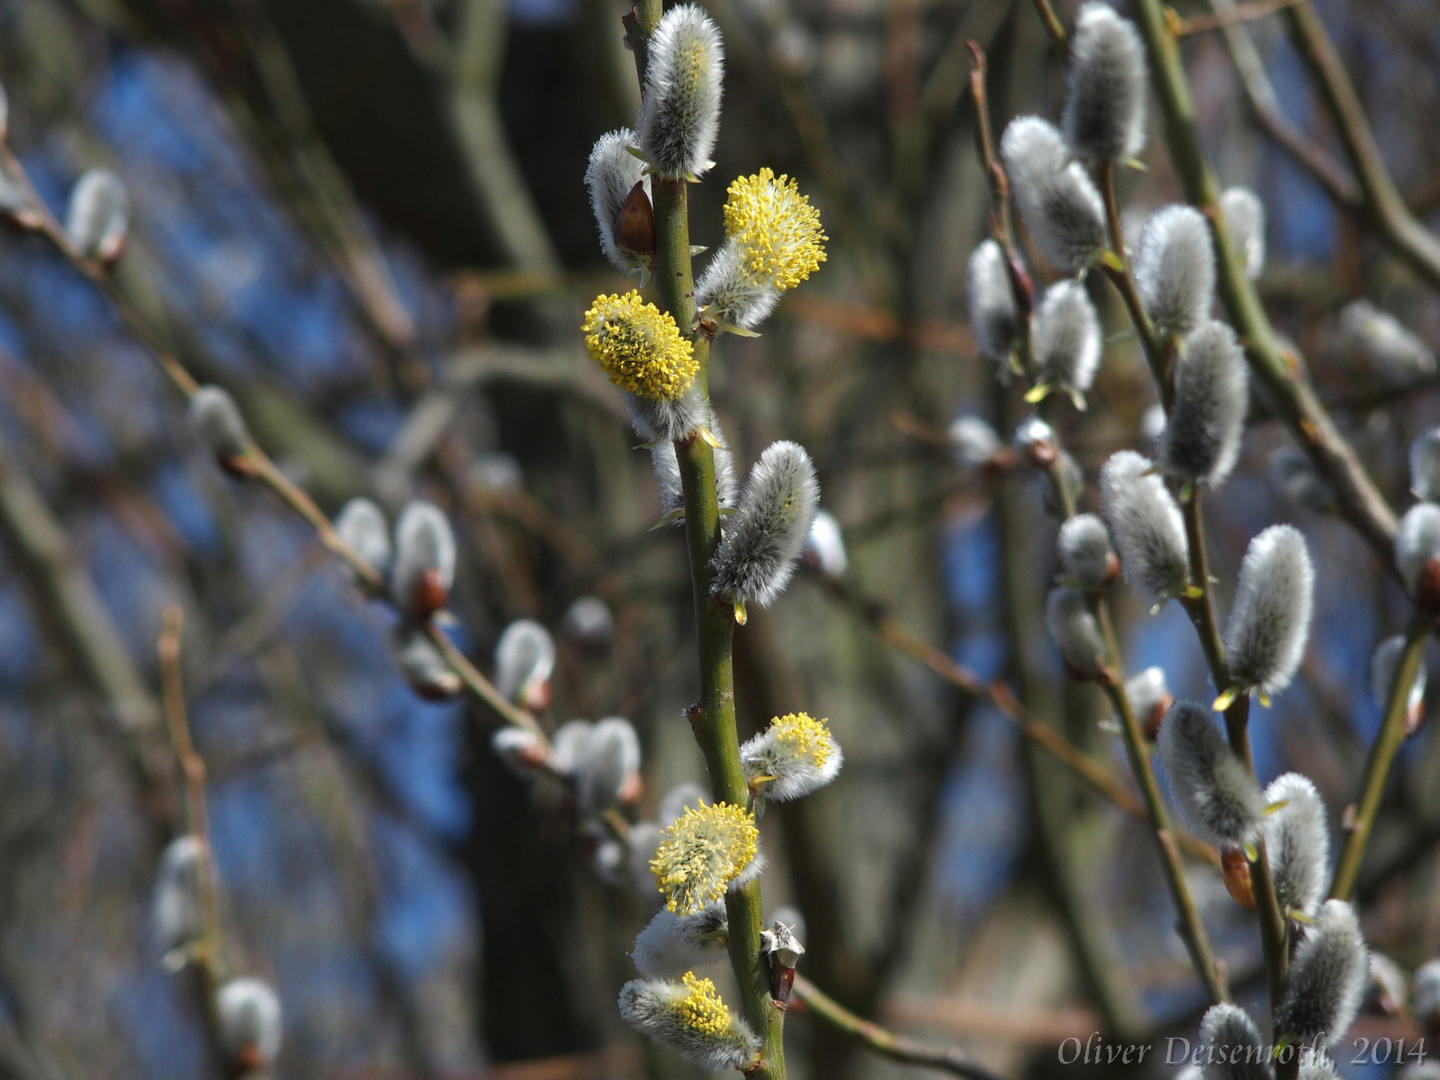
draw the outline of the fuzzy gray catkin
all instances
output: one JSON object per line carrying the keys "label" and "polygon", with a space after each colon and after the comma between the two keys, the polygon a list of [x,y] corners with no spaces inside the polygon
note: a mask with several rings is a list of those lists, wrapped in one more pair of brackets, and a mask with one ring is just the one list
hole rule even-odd
{"label": "fuzzy gray catkin", "polygon": [[[1378,708],[1383,710],[1387,705],[1406,642],[1405,635],[1393,635],[1382,642],[1373,653],[1370,665],[1370,677],[1372,698]],[[1427,680],[1427,669],[1422,656],[1407,695],[1406,708],[1408,715],[1416,724],[1421,716]]]}
{"label": "fuzzy gray catkin", "polygon": [[747,255],[744,248],[728,238],[710,260],[695,286],[696,304],[719,324],[738,327],[743,330],[754,331],[773,311],[780,299],[781,289],[757,279],[747,266]]}
{"label": "fuzzy gray catkin", "polygon": [[279,1051],[282,1037],[282,1017],[280,1001],[271,987],[259,979],[246,977],[227,980],[216,992],[216,1008],[220,1040],[225,1050],[234,1058],[245,1054],[251,1069],[256,1067],[254,1059],[258,1057],[258,1066],[265,1067],[272,1063]]}
{"label": "fuzzy gray catkin", "polygon": [[1078,396],[1087,392],[1093,381],[1101,357],[1101,335],[1097,314],[1083,286],[1075,281],[1063,280],[1051,286],[1046,292],[1035,317],[1032,342],[1037,368],[1037,385],[1068,391]]}
{"label": "fuzzy gray catkin", "polygon": [[1225,635],[1226,656],[1234,688],[1258,689],[1263,696],[1273,695],[1288,686],[1304,655],[1312,611],[1314,570],[1303,536],[1291,525],[1270,526],[1252,540],[1242,564],[1235,598]]}
{"label": "fuzzy gray catkin", "polygon": [[817,510],[806,540],[804,552],[807,559],[826,577],[837,578],[843,576],[848,566],[848,556],[840,524],[834,515],[824,510]]}
{"label": "fuzzy gray catkin", "polygon": [[1393,384],[1406,385],[1418,377],[1431,374],[1436,370],[1435,356],[1431,349],[1393,316],[1364,299],[1351,302],[1340,313],[1341,344],[1367,358],[1380,375]]}
{"label": "fuzzy gray catkin", "polygon": [[509,700],[518,700],[534,686],[550,679],[556,659],[556,651],[553,639],[546,628],[535,620],[521,619],[509,624],[498,639],[495,649],[495,670],[494,681],[496,689]]}
{"label": "fuzzy gray catkin", "polygon": [[675,398],[650,398],[624,391],[623,395],[635,430],[647,442],[684,440],[706,426],[712,414],[708,400],[697,381]]}
{"label": "fuzzy gray catkin", "polygon": [[1430,560],[1440,555],[1440,506],[1429,503],[1422,503],[1410,508],[1400,521],[1394,547],[1398,569],[1408,591],[1414,596],[1421,581],[1422,574]]}
{"label": "fuzzy gray catkin", "polygon": [[767,607],[778,597],[788,583],[811,526],[820,495],[813,464],[805,450],[795,442],[781,441],[770,444],[753,468],[713,561],[712,595]]}
{"label": "fuzzy gray catkin", "polygon": [[677,979],[686,972],[716,963],[727,956],[728,917],[723,902],[716,902],[693,914],[683,915],[661,908],[637,937],[630,955],[639,974],[651,979]]}
{"label": "fuzzy gray catkin", "polygon": [[1096,678],[1103,672],[1105,659],[1105,642],[1097,619],[1083,594],[1073,589],[1061,587],[1051,590],[1047,598],[1046,613],[1046,626],[1068,666],[1078,675],[1088,678]]}
{"label": "fuzzy gray catkin", "polygon": [[967,288],[969,312],[972,332],[982,353],[997,361],[1005,360],[1014,344],[1019,317],[1006,256],[1000,244],[995,239],[986,239],[979,244],[970,255],[967,268]]}
{"label": "fuzzy gray catkin", "polygon": [[335,521],[335,529],[342,541],[383,578],[388,574],[392,556],[388,522],[382,509],[370,499],[361,497],[352,499],[345,504]]}
{"label": "fuzzy gray catkin", "polygon": [[1203,1080],[1270,1080],[1269,1055],[1258,1029],[1246,1012],[1233,1004],[1220,1003],[1211,1007],[1204,1015],[1199,1032],[1200,1060]]}
{"label": "fuzzy gray catkin", "polygon": [[665,980],[636,980],[626,983],[621,989],[618,1001],[621,1016],[633,1029],[676,1051],[687,1061],[707,1071],[745,1070],[759,1051],[761,1044],[741,1019],[726,1010],[729,1018],[702,1028],[695,1025],[681,1009],[689,991],[683,985]]}
{"label": "fuzzy gray catkin", "polygon": [[151,928],[158,951],[169,967],[179,967],[184,961],[187,948],[202,936],[204,930],[201,897],[201,876],[203,872],[203,844],[195,836],[177,837],[167,845],[161,858],[151,905]]}
{"label": "fuzzy gray catkin", "polygon": [[723,52],[719,30],[698,5],[680,4],[665,12],[649,39],[644,91],[638,123],[639,136],[646,158],[657,176],[670,181],[699,176],[708,170],[719,126],[723,73]]}
{"label": "fuzzy gray catkin", "polygon": [[598,229],[603,253],[612,266],[625,273],[635,264],[634,256],[620,249],[616,244],[615,229],[622,209],[636,183],[642,183],[648,195],[649,181],[643,176],[644,164],[631,151],[641,148],[636,134],[626,127],[601,135],[592,149],[584,179],[590,196],[592,212]]}
{"label": "fuzzy gray catkin", "polygon": [[129,200],[125,186],[117,174],[105,169],[92,169],[82,175],[71,191],[65,218],[65,231],[77,249],[88,259],[109,262],[118,256],[123,247],[129,224]]}
{"label": "fuzzy gray catkin", "polygon": [[1102,511],[1117,547],[1126,581],[1143,595],[1159,603],[1181,594],[1188,587],[1188,547],[1181,512],[1148,458],[1132,451],[1119,451],[1102,466],[1100,481]]}
{"label": "fuzzy gray catkin", "polygon": [[1184,700],[1175,703],[1162,721],[1157,744],[1174,793],[1187,819],[1211,840],[1240,844],[1252,842],[1259,834],[1263,804],[1258,785],[1250,768],[1231,751],[1210,710],[1198,703]]}
{"label": "fuzzy gray catkin", "polygon": [[1294,953],[1285,991],[1274,1014],[1276,1037],[1286,1036],[1296,1043],[1319,1041],[1332,1046],[1344,1036],[1359,1009],[1368,980],[1367,950],[1353,907],[1341,900],[1327,900],[1321,908],[1313,926],[1308,927]]}
{"label": "fuzzy gray catkin", "polygon": [[1418,499],[1427,502],[1440,502],[1440,426],[1424,432],[1412,442],[1408,457],[1412,491]]}
{"label": "fuzzy gray catkin", "polygon": [[1118,560],[1111,547],[1108,531],[1103,521],[1097,515],[1087,513],[1076,515],[1063,523],[1059,531],[1057,545],[1062,582],[1075,589],[1093,592],[1105,588],[1118,570]]}
{"label": "fuzzy gray catkin", "polygon": [[576,643],[589,649],[603,649],[612,642],[614,631],[614,617],[608,604],[601,597],[588,594],[579,597],[570,604],[561,619],[560,628],[562,635]]}
{"label": "fuzzy gray catkin", "polygon": [[1147,82],[1147,69],[1143,45],[1133,25],[1104,3],[1094,2],[1083,4],[1078,12],[1069,55],[1069,91],[1062,120],[1066,140],[1075,156],[1091,162],[1116,161],[1135,158],[1144,147]]}
{"label": "fuzzy gray catkin", "polygon": [[1276,895],[1282,914],[1294,911],[1313,917],[1324,900],[1329,878],[1329,836],[1325,806],[1311,780],[1297,773],[1286,773],[1274,780],[1264,791],[1263,798],[1267,806],[1277,807],[1263,819],[1263,832]]}
{"label": "fuzzy gray catkin", "polygon": [[1107,245],[1104,203],[1083,167],[1070,159],[1070,152],[1056,127],[1036,116],[1015,118],[1007,127],[1001,141],[1000,153],[1026,225],[1045,256],[1061,271],[1074,274],[1089,265]]}
{"label": "fuzzy gray catkin", "polygon": [[402,611],[423,621],[445,605],[454,579],[456,560],[456,544],[448,519],[439,508],[424,500],[414,500],[405,506],[395,526],[394,551],[390,580],[392,598]]}
{"label": "fuzzy gray catkin", "polygon": [[188,414],[190,425],[197,438],[216,459],[223,461],[244,457],[248,442],[247,427],[238,407],[229,393],[218,386],[206,385],[199,388],[190,399]]}
{"label": "fuzzy gray catkin", "polygon": [[947,438],[951,448],[952,456],[959,467],[966,469],[976,469],[990,463],[1001,447],[1000,438],[992,426],[979,417],[967,414],[956,418],[947,429]]}
{"label": "fuzzy gray catkin", "polygon": [[389,637],[389,645],[394,665],[417,695],[427,700],[437,701],[452,697],[460,691],[463,683],[431,640],[420,630],[403,622],[393,628]]}
{"label": "fuzzy gray catkin", "polygon": [[1220,206],[1232,248],[1240,255],[1245,273],[1251,279],[1258,278],[1263,271],[1266,253],[1265,238],[1266,219],[1264,205],[1256,194],[1247,188],[1235,186],[1224,190],[1220,197]]}
{"label": "fuzzy gray catkin", "polygon": [[[683,489],[675,447],[670,439],[660,438],[653,441],[651,448],[652,467],[656,477],[663,516],[683,510]],[[703,421],[716,445],[713,449],[715,467],[717,502],[720,507],[734,506],[737,486],[733,456],[713,410],[708,404]],[[642,437],[647,437],[638,421],[635,425]],[[676,518],[676,524],[684,520]]]}
{"label": "fuzzy gray catkin", "polygon": [[1175,361],[1174,396],[1159,446],[1158,459],[1165,473],[1216,488],[1227,480],[1238,459],[1248,404],[1248,376],[1242,348],[1228,325],[1214,320],[1203,323],[1184,338]]}
{"label": "fuzzy gray catkin", "polygon": [[640,770],[641,752],[638,736],[629,721],[620,717],[610,717],[598,721],[591,731],[583,761],[576,777],[576,805],[583,818],[602,814],[626,796]]}
{"label": "fuzzy gray catkin", "polygon": [[1135,279],[1143,304],[1158,337],[1185,336],[1207,320],[1212,306],[1215,280],[1214,252],[1210,229],[1204,215],[1190,206],[1173,205],[1164,207],[1151,215],[1142,231],[1135,256]]}

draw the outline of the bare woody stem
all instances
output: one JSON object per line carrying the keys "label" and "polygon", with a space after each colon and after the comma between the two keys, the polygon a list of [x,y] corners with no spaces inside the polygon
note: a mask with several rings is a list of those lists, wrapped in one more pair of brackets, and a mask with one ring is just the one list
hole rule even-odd
{"label": "bare woody stem", "polygon": [[[735,712],[733,665],[734,616],[731,605],[711,597],[712,561],[721,539],[713,447],[696,434],[674,444],[681,478],[698,647],[700,698],[690,713],[692,730],[705,758],[714,800],[742,807],[749,806],[750,794],[741,766]],[[756,878],[726,894],[729,956],[739,989],[743,1017],[764,1039],[760,1060],[748,1074],[754,1080],[784,1080],[783,1006],[771,999],[769,970],[760,953],[763,912],[760,883]],[[699,364],[696,380],[700,394],[708,394],[709,335],[697,326],[688,223],[688,189],[686,181],[654,177],[651,182],[656,228],[655,283],[662,304],[684,333],[694,334],[694,354]],[[647,0],[624,17],[641,84],[645,79],[646,43],[661,15],[659,0]]]}
{"label": "bare woody stem", "polygon": [[1405,643],[1388,696],[1380,727],[1367,758],[1353,824],[1343,843],[1329,894],[1331,898],[1348,899],[1354,890],[1358,873],[1393,762],[1406,735],[1410,690],[1420,666],[1424,647],[1432,627],[1432,620],[1418,613],[1413,615],[1406,633]]}
{"label": "bare woody stem", "polygon": [[977,1063],[957,1048],[943,1048],[930,1046],[894,1033],[881,1026],[856,1015],[824,993],[802,976],[797,974],[792,989],[793,996],[817,1016],[839,1030],[858,1040],[874,1052],[893,1061],[928,1068],[973,1080],[999,1080],[998,1076]]}

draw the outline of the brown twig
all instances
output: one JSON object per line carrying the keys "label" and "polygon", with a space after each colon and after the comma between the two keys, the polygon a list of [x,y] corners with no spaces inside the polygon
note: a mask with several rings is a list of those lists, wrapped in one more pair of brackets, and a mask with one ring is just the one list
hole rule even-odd
{"label": "brown twig", "polygon": [[1171,21],[1171,31],[1177,38],[1222,28],[1239,23],[1259,19],[1275,13],[1304,0],[1252,0],[1252,2],[1236,6],[1224,11],[1219,11],[1211,15],[1199,15],[1184,19],[1177,17]]}

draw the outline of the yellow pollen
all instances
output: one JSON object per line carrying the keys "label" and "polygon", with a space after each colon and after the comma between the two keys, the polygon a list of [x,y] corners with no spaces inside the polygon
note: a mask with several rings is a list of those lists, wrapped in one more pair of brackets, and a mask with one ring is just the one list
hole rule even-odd
{"label": "yellow pollen", "polygon": [[691,342],[683,337],[672,317],[655,306],[643,302],[637,290],[623,295],[600,295],[586,313],[582,326],[586,347],[592,359],[602,367],[616,385],[634,394],[654,400],[672,400],[681,396],[691,385],[698,369]]}
{"label": "yellow pollen", "polygon": [[700,807],[687,809],[667,830],[649,867],[657,878],[658,889],[666,898],[667,910],[684,914],[694,914],[723,896],[727,887],[756,856],[758,833],[752,813],[734,805],[722,803],[706,806],[702,800]]}
{"label": "yellow pollen", "polygon": [[771,756],[778,760],[808,759],[816,769],[822,769],[833,751],[834,742],[825,719],[816,720],[804,713],[786,715],[773,719],[771,729],[775,733],[774,748]]}
{"label": "yellow pollen", "polygon": [[777,179],[771,169],[764,168],[754,176],[737,178],[729,187],[724,212],[726,233],[743,251],[745,268],[760,283],[782,290],[791,288],[803,281],[827,258],[822,244],[829,238],[822,232],[818,212],[799,191],[797,182],[783,174]]}
{"label": "yellow pollen", "polygon": [[678,1018],[686,1026],[702,1034],[713,1037],[723,1036],[729,1032],[732,1023],[730,1013],[718,995],[713,981],[708,978],[700,979],[691,971],[683,976],[682,981],[688,992],[677,1006]]}

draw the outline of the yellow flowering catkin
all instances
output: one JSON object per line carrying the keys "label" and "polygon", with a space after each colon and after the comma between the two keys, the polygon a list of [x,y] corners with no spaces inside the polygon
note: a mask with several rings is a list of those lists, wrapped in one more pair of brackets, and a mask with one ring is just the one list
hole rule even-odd
{"label": "yellow flowering catkin", "polygon": [[759,282],[780,290],[792,288],[807,278],[827,258],[822,243],[829,239],[822,231],[818,212],[799,191],[797,182],[783,174],[777,179],[771,169],[763,167],[757,175],[738,178],[730,184],[724,214],[726,235],[741,247],[746,270]]}
{"label": "yellow flowering catkin", "polygon": [[674,821],[666,832],[650,865],[669,910],[685,915],[694,914],[723,896],[729,883],[735,879],[754,858],[757,852],[758,833],[752,813],[735,805],[720,803],[707,806],[702,802],[698,808],[691,808]]}
{"label": "yellow flowering catkin", "polygon": [[602,367],[617,386],[638,396],[654,400],[675,400],[691,386],[698,369],[691,343],[681,335],[672,317],[655,306],[643,302],[637,290],[622,295],[600,295],[586,313],[582,327],[589,356]]}
{"label": "yellow flowering catkin", "polygon": [[703,1035],[717,1037],[726,1034],[730,1029],[732,1023],[729,1011],[718,995],[713,981],[708,978],[698,978],[693,971],[684,974],[682,981],[688,993],[677,1005],[678,1018],[684,1025]]}
{"label": "yellow flowering catkin", "polygon": [[835,744],[825,719],[817,720],[804,713],[783,715],[774,719],[771,726],[774,737],[772,754],[778,758],[807,761],[814,768],[823,769],[832,752]]}

